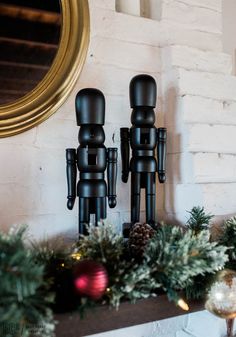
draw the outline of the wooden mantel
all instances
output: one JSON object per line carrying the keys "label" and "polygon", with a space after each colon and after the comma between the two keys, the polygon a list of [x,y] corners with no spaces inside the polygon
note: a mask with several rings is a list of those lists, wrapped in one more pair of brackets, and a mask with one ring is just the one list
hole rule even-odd
{"label": "wooden mantel", "polygon": [[188,303],[190,308],[188,312],[184,311],[178,307],[176,307],[174,303],[169,302],[165,294],[157,297],[144,300],[139,300],[136,304],[122,303],[118,311],[114,309],[110,309],[106,306],[102,306],[88,312],[85,318],[81,320],[78,313],[68,314],[62,314],[55,316],[58,323],[56,329],[56,337],[80,337],[117,329],[128,327],[177,316],[202,310],[204,309],[202,302],[194,302]]}

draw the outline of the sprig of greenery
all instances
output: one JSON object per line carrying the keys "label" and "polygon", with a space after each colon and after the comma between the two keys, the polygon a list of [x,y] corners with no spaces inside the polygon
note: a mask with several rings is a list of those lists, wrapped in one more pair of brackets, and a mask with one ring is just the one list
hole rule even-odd
{"label": "sprig of greenery", "polygon": [[187,222],[187,227],[190,229],[196,234],[200,233],[202,230],[209,229],[209,225],[211,220],[213,217],[213,215],[211,214],[206,214],[205,211],[204,207],[203,207],[197,206],[199,207],[193,207],[191,211],[187,212],[190,213],[190,217]]}

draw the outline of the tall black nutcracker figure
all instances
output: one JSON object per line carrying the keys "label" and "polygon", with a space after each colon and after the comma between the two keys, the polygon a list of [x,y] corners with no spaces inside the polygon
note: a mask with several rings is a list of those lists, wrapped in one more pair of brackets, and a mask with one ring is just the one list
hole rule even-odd
{"label": "tall black nutcracker figure", "polygon": [[[116,207],[116,188],[117,166],[117,148],[107,148],[104,146],[105,136],[103,128],[105,117],[105,99],[103,93],[97,89],[87,88],[78,92],[75,103],[77,123],[80,127],[78,139],[80,144],[76,154],[76,149],[66,149],[67,168],[68,198],[67,206],[70,210],[73,208],[77,194],[79,198],[79,234],[86,234],[86,225],[90,224],[90,214],[95,214],[95,224],[97,225],[100,220],[106,218],[107,213],[106,209],[107,197],[110,208]],[[76,186],[77,166],[80,173],[76,194]],[[107,175],[108,189],[104,177],[104,173],[107,168]]]}
{"label": "tall black nutcracker figure", "polygon": [[[131,172],[131,223],[133,224],[140,221],[140,197],[141,189],[144,188],[146,193],[146,222],[155,227],[156,191],[156,172],[158,173],[159,183],[165,183],[166,140],[167,133],[165,128],[157,128],[154,126],[155,122],[155,114],[154,109],[156,105],[156,82],[150,75],[137,75],[130,81],[130,103],[132,110],[131,118],[132,128],[121,128],[120,132],[121,136],[122,175],[122,180],[125,184],[128,181],[129,171]],[[132,156],[130,161],[130,146],[132,150]],[[155,157],[155,150],[157,147],[157,161]]]}

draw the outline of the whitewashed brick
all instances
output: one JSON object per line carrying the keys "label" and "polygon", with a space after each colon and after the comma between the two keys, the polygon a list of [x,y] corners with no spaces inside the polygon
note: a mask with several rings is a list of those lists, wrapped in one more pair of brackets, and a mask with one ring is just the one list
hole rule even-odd
{"label": "whitewashed brick", "polygon": [[24,186],[24,181],[17,183],[1,183],[0,194],[0,201],[1,199],[0,208],[0,212],[2,216],[7,216],[9,213],[21,215],[28,214],[33,214],[38,208],[38,203],[40,198],[40,194],[39,189],[33,189],[32,186]]}
{"label": "whitewashed brick", "polygon": [[118,12],[127,13],[125,14],[140,16],[140,0],[116,0],[116,9]]}
{"label": "whitewashed brick", "polygon": [[194,171],[194,161],[193,163],[194,154],[190,153],[174,153],[172,154],[168,154],[167,157],[167,182],[170,184],[176,184],[193,183],[195,182]]}
{"label": "whitewashed brick", "polygon": [[168,128],[167,143],[167,153],[170,154],[175,154],[184,152],[189,150],[189,128],[185,126],[182,122],[183,126],[179,125],[180,129]]}
{"label": "whitewashed brick", "polygon": [[191,26],[187,26],[182,24],[172,22],[162,21],[161,26],[162,33],[159,46],[163,46],[176,44],[179,45],[183,45],[204,50],[222,52],[222,38],[221,34],[211,33],[207,32],[203,32],[199,30],[194,30]]}
{"label": "whitewashed brick", "polygon": [[35,146],[42,148],[60,149],[64,149],[70,147],[75,147],[78,143],[77,138],[78,140],[78,127],[75,122],[76,121],[70,120],[65,120],[56,118],[56,115],[52,115],[48,120],[41,124],[37,128],[37,134],[35,144]]}
{"label": "whitewashed brick", "polygon": [[166,208],[167,212],[174,214],[182,214],[182,220],[185,213],[187,221],[188,216],[186,212],[190,210],[197,205],[204,206],[205,210],[217,216],[227,215],[235,213],[236,209],[236,183],[212,183],[210,184],[180,184],[178,185],[166,184],[165,188],[166,202]]}
{"label": "whitewashed brick", "polygon": [[[156,73],[160,71],[161,67],[161,61],[160,48],[149,45],[144,44],[127,42],[128,41],[115,40],[111,38],[93,37],[90,42],[90,46],[87,59],[89,64],[94,63],[110,65],[120,68],[124,68],[130,70],[135,70],[141,72],[149,72]],[[142,55],[142,57],[137,57],[137,55]]]}
{"label": "whitewashed brick", "polygon": [[201,124],[202,125],[194,125],[189,128],[189,140],[188,151],[193,152],[212,152],[230,154],[236,154],[236,127],[234,126],[213,125],[213,126]]}
{"label": "whitewashed brick", "polygon": [[[21,145],[9,145],[8,147],[0,145],[0,155],[2,159],[0,163],[0,183],[19,184],[23,183],[26,186],[37,189],[40,184],[48,185],[62,181],[65,179],[65,149],[56,149],[52,151],[48,149],[39,149],[39,148]],[[8,158],[10,152],[14,160],[9,160]]]}
{"label": "whitewashed brick", "polygon": [[[137,71],[124,69],[115,67],[111,65],[93,64],[85,64],[83,71],[80,78],[79,83],[80,88],[77,89],[91,86],[91,82],[93,85],[93,87],[98,88],[106,95],[118,95],[127,96],[129,92],[129,84],[131,79],[136,75],[141,73]],[[149,73],[158,81],[158,73]]]}
{"label": "whitewashed brick", "polygon": [[17,227],[20,225],[27,225],[29,229],[28,238],[32,241],[49,239],[58,236],[61,242],[65,239],[69,237],[73,238],[73,243],[76,239],[78,234],[78,218],[68,213],[46,214],[36,215],[31,211],[24,215],[16,213],[9,213],[5,215],[1,216],[1,230],[8,231],[9,228],[13,227]]}
{"label": "whitewashed brick", "polygon": [[113,10],[115,10],[115,4],[116,0],[89,0],[89,7],[92,8],[96,8],[96,7],[108,9]]}
{"label": "whitewashed brick", "polygon": [[184,3],[188,5],[197,6],[203,8],[207,8],[211,9],[215,11],[221,12],[222,10],[222,0],[162,0],[167,3],[178,2]]}
{"label": "whitewashed brick", "polygon": [[203,205],[207,207],[204,201],[203,191],[202,190],[202,186],[198,184],[173,184],[165,183],[165,210],[169,213],[181,213],[187,217],[187,211],[191,210],[194,206],[199,205]]}
{"label": "whitewashed brick", "polygon": [[[66,206],[67,202],[66,175],[65,173],[63,178],[62,176],[61,182],[63,182],[59,184],[55,184],[51,183],[50,185],[41,185],[37,188],[40,190],[40,197],[38,201],[38,209],[34,211],[34,214],[49,214],[51,213],[56,214],[61,212],[64,210],[65,214],[68,211]],[[74,208],[72,212],[75,216],[78,212],[77,207],[78,207],[77,203],[75,203]],[[64,172],[66,172],[65,169],[65,165],[64,168]]]}
{"label": "whitewashed brick", "polygon": [[228,101],[223,101],[223,108],[222,112],[220,116],[220,120],[222,124],[231,124],[236,125],[236,102]]}
{"label": "whitewashed brick", "polygon": [[10,144],[30,144],[34,143],[34,142],[36,138],[36,128],[34,128],[32,129],[27,131],[23,133],[21,133],[17,135],[5,138],[1,138],[0,140],[0,144],[4,144],[7,146]]}
{"label": "whitewashed brick", "polygon": [[175,107],[171,113],[166,112],[166,126],[174,127],[177,119],[186,124],[213,124],[232,125],[236,125],[236,103],[231,101],[224,101],[196,96],[187,95],[185,96],[180,96],[176,97]]}
{"label": "whitewashed brick", "polygon": [[131,114],[129,98],[128,93],[126,95],[122,96],[115,96],[107,95],[106,98],[106,122],[109,123],[113,123],[124,127],[130,124],[130,118]]}
{"label": "whitewashed brick", "polygon": [[221,13],[211,10],[211,9],[199,7],[179,1],[165,2],[164,0],[162,7],[162,20],[167,20],[170,22],[177,22],[189,26],[193,29],[209,32],[216,33],[222,33],[222,18]]}
{"label": "whitewashed brick", "polygon": [[206,205],[212,214],[219,215],[225,215],[229,214],[236,213],[236,183],[232,183],[212,184],[203,184],[202,187],[202,192],[204,196],[204,201],[203,205]]}
{"label": "whitewashed brick", "polygon": [[222,44],[221,35],[192,29],[191,26],[187,27],[182,24],[169,22],[162,22],[134,16],[128,16],[125,14],[113,12],[103,9],[98,8],[94,9],[91,9],[91,37],[100,36],[113,39],[157,46],[164,46],[174,44],[185,45],[205,50],[222,51]]}
{"label": "whitewashed brick", "polygon": [[164,71],[168,70],[174,67],[178,67],[190,70],[199,71],[213,72],[227,74],[232,74],[232,57],[228,54],[216,52],[204,51],[194,48],[183,46],[174,45],[176,46],[170,46],[162,49],[162,65]]}
{"label": "whitewashed brick", "polygon": [[[186,96],[178,98],[178,102],[177,106],[176,113],[181,120],[185,123],[200,123],[207,124],[205,123],[214,124],[224,124],[225,120],[224,116],[226,115],[223,111],[223,102],[221,101],[205,98],[198,96],[192,96],[186,95]],[[236,116],[235,121],[236,123]]]}
{"label": "whitewashed brick", "polygon": [[236,182],[236,155],[229,155],[210,153],[197,153],[193,155],[194,178],[195,183],[215,183]]}
{"label": "whitewashed brick", "polygon": [[209,183],[217,183],[236,182],[236,155],[229,155],[213,153],[178,153],[176,154],[169,154],[167,157],[167,183],[177,184],[202,183],[200,184]]}
{"label": "whitewashed brick", "polygon": [[188,94],[224,100],[231,100],[236,101],[236,77],[234,76],[211,73],[208,73],[189,71],[182,69],[178,69],[179,83],[179,94],[184,95]]}

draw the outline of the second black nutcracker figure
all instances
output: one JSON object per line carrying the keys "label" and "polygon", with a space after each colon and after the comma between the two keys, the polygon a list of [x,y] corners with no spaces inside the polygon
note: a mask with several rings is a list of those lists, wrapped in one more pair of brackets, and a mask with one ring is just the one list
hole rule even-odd
{"label": "second black nutcracker figure", "polygon": [[[81,90],[77,95],[75,104],[76,108],[77,125],[80,126],[79,135],[79,146],[76,154],[76,149],[66,149],[67,169],[68,197],[67,207],[71,210],[75,204],[76,194],[79,198],[79,234],[86,234],[86,227],[90,222],[90,215],[95,213],[95,224],[106,218],[106,209],[107,197],[109,206],[112,208],[116,206],[116,187],[117,165],[117,148],[107,148],[104,146],[105,138],[103,127],[105,120],[105,98],[101,91],[90,88]],[[76,192],[76,185],[77,167],[80,174]],[[107,169],[107,186],[104,175]]]}
{"label": "second black nutcracker figure", "polygon": [[[140,205],[141,189],[144,188],[146,193],[146,222],[155,227],[156,193],[156,171],[158,174],[159,182],[164,183],[166,178],[165,173],[166,149],[166,141],[167,133],[165,128],[155,128],[155,111],[157,90],[154,78],[148,75],[137,75],[131,80],[130,87],[130,103],[132,110],[131,118],[132,128],[121,128],[121,145],[122,167],[122,181],[126,183],[128,180],[129,172],[131,172],[131,225],[140,221]],[[132,155],[130,161],[130,146],[132,150]],[[157,148],[157,161],[155,157],[155,151]]]}

